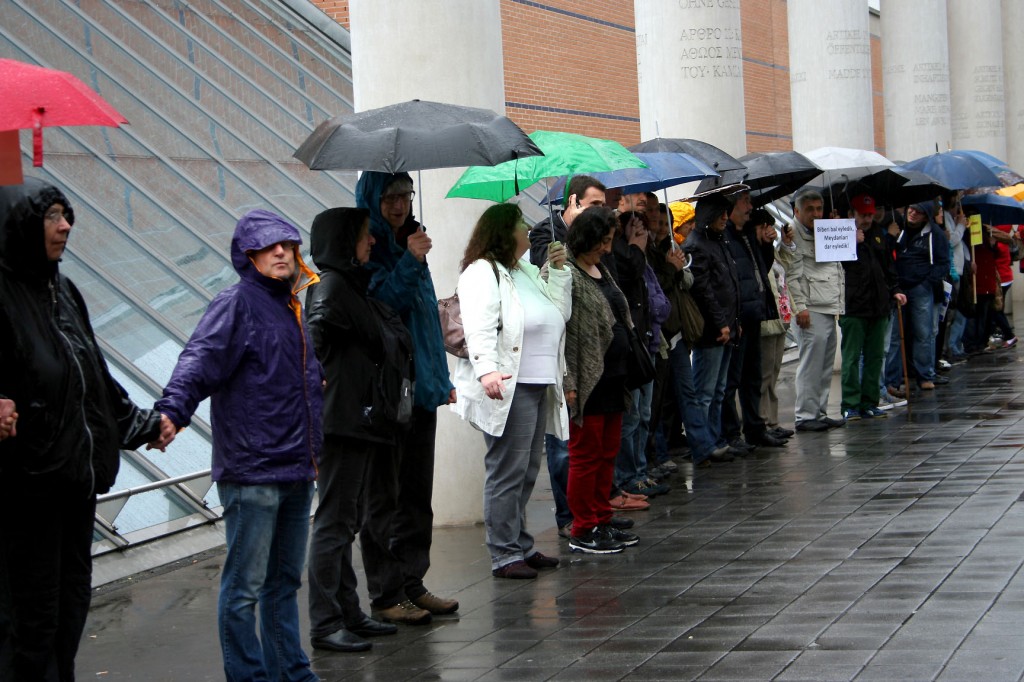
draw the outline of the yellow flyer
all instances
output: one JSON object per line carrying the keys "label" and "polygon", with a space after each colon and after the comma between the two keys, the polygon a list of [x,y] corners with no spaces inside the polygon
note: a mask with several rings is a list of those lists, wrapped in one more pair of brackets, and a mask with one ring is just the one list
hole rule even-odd
{"label": "yellow flyer", "polygon": [[971,246],[977,246],[983,244],[982,229],[982,220],[980,215],[974,215],[969,217],[970,241]]}

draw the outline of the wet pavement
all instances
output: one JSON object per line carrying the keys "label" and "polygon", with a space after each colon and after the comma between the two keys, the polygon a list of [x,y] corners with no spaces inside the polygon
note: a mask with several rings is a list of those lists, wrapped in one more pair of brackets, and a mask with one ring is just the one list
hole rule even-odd
{"label": "wet pavement", "polygon": [[[826,433],[800,433],[783,449],[759,450],[745,460],[696,471],[682,463],[671,494],[656,499],[648,512],[632,513],[642,543],[618,556],[573,556],[556,534],[546,479],[539,483],[530,514],[541,552],[562,558],[562,566],[529,582],[492,578],[481,526],[436,530],[429,589],[461,600],[460,614],[376,640],[367,654],[337,654],[307,650],[323,680],[770,680],[1020,680],[1024,671],[1024,575],[1024,422],[1024,352],[1010,350],[984,356],[951,370],[951,384],[918,397],[911,415],[899,408],[891,418],[859,421]],[[79,679],[223,680],[215,623],[220,553],[183,561],[173,570],[103,588],[96,596],[78,660]],[[793,365],[786,366],[780,391],[791,423]]]}

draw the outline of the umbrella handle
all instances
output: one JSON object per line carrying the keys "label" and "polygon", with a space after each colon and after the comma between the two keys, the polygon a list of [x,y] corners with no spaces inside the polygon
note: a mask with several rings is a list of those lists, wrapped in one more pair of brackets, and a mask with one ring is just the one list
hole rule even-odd
{"label": "umbrella handle", "polygon": [[33,142],[33,165],[36,167],[43,167],[43,150],[42,127],[42,115],[44,111],[42,108],[38,108],[33,111],[33,126],[32,130]]}

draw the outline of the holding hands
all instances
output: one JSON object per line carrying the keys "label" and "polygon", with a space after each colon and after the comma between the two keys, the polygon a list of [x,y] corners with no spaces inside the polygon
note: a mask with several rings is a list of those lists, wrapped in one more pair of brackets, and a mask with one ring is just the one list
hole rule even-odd
{"label": "holding hands", "polygon": [[166,414],[161,414],[160,429],[158,437],[145,446],[147,450],[157,449],[164,453],[166,448],[174,439],[178,429]]}

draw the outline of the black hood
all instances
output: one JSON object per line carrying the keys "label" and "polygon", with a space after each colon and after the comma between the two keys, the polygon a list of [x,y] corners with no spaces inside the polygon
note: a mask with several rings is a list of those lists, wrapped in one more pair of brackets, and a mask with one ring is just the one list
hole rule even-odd
{"label": "black hood", "polygon": [[37,178],[26,177],[23,185],[0,186],[0,269],[22,279],[49,277],[56,270],[56,264],[47,259],[44,238],[44,214],[53,204],[61,204],[65,209],[65,214],[69,224],[74,225],[74,215],[69,201],[59,189]]}
{"label": "black hood", "polygon": [[700,198],[697,202],[695,210],[696,227],[706,228],[715,220],[732,209],[732,204],[723,196],[719,194],[714,194]]}
{"label": "black hood", "polygon": [[328,209],[315,217],[311,229],[311,254],[313,261],[320,270],[329,269],[342,270],[361,266],[356,260],[356,244],[360,236],[361,229],[370,214],[366,209],[344,207]]}

